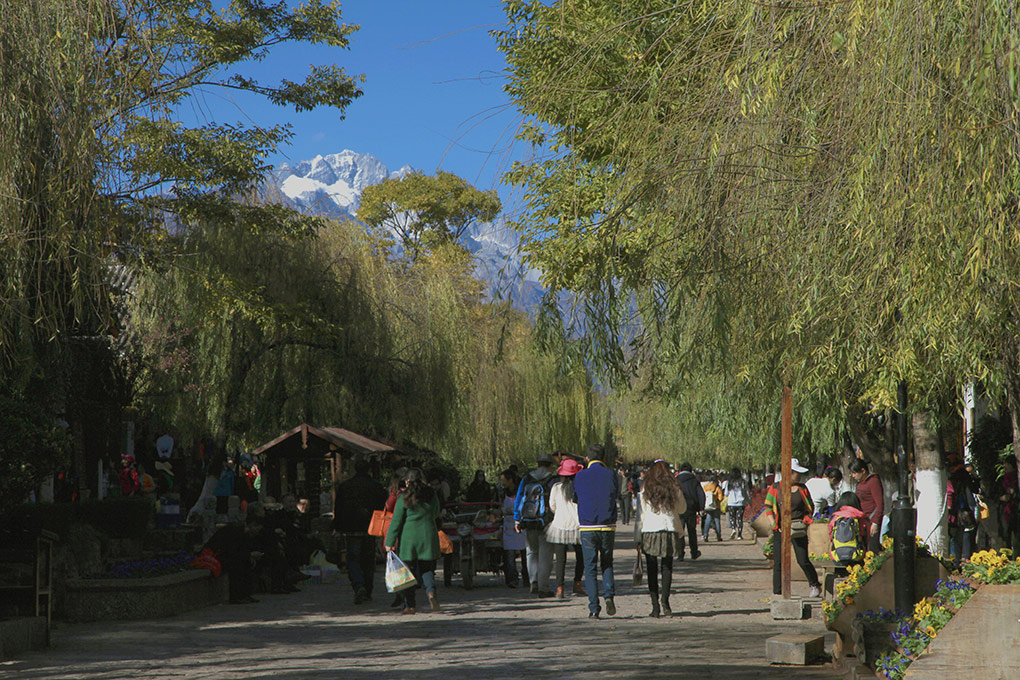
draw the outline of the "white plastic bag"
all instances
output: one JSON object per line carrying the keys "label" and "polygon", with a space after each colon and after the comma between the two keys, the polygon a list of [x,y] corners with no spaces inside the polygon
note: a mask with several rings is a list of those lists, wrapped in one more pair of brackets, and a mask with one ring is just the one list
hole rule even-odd
{"label": "white plastic bag", "polygon": [[388,592],[395,593],[416,586],[417,582],[412,572],[402,560],[397,556],[395,551],[387,552],[387,559],[385,577],[385,583]]}

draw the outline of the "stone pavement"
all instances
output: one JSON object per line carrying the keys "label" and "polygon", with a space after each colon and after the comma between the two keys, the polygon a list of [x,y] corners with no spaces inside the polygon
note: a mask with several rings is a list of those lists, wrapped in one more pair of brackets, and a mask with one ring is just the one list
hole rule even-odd
{"label": "stone pavement", "polygon": [[780,632],[824,632],[819,611],[810,622],[773,622],[767,604],[771,574],[757,547],[747,542],[714,542],[702,547],[702,559],[680,563],[674,574],[673,619],[647,619],[650,604],[646,584],[633,587],[631,576],[635,551],[630,531],[619,531],[616,553],[618,615],[588,622],[586,598],[576,596],[565,602],[533,599],[523,590],[506,589],[492,574],[480,574],[472,591],[463,591],[455,577],[453,588],[439,588],[443,611],[401,617],[388,607],[392,599],[379,584],[373,603],[355,607],[348,583],[307,585],[300,594],[262,596],[258,604],[213,607],[158,621],[60,625],[53,632],[51,648],[0,665],[0,678],[39,680],[46,678],[117,679],[154,678],[298,680],[328,678],[642,678],[689,678],[699,680],[832,680],[840,676],[832,666],[770,667],[765,660],[765,639]]}

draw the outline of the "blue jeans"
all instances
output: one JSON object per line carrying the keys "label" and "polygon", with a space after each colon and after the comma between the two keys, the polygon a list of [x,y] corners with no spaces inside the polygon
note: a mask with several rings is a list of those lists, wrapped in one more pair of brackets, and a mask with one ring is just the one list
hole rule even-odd
{"label": "blue jeans", "polygon": [[703,513],[702,524],[702,532],[704,542],[708,542],[710,530],[714,528],[717,536],[717,539],[721,541],[721,511],[718,509],[708,509]]}
{"label": "blue jeans", "polygon": [[346,562],[350,582],[355,592],[363,587],[370,596],[372,594],[375,568],[376,538],[370,535],[347,535],[346,540]]}
{"label": "blue jeans", "polygon": [[589,613],[597,614],[601,611],[598,595],[598,567],[601,563],[603,584],[604,598],[609,599],[614,597],[615,593],[613,567],[613,549],[615,541],[615,531],[582,531],[580,532],[585,571],[585,584],[589,600]]}

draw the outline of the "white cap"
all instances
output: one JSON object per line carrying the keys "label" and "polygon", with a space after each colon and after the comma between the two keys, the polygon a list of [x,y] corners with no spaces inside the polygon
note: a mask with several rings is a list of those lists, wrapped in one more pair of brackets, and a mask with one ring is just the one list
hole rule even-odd
{"label": "white cap", "polygon": [[791,462],[791,467],[793,471],[802,474],[810,472],[806,467],[801,466],[797,458],[793,458]]}

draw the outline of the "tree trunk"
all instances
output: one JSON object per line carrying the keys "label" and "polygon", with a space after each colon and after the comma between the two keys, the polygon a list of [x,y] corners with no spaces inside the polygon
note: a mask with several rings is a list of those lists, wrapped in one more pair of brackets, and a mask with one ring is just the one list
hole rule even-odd
{"label": "tree trunk", "polygon": [[917,534],[928,546],[933,555],[948,555],[948,516],[946,512],[947,477],[940,450],[938,433],[932,425],[933,418],[930,412],[918,412],[913,415],[912,420],[916,469],[917,511]]}

